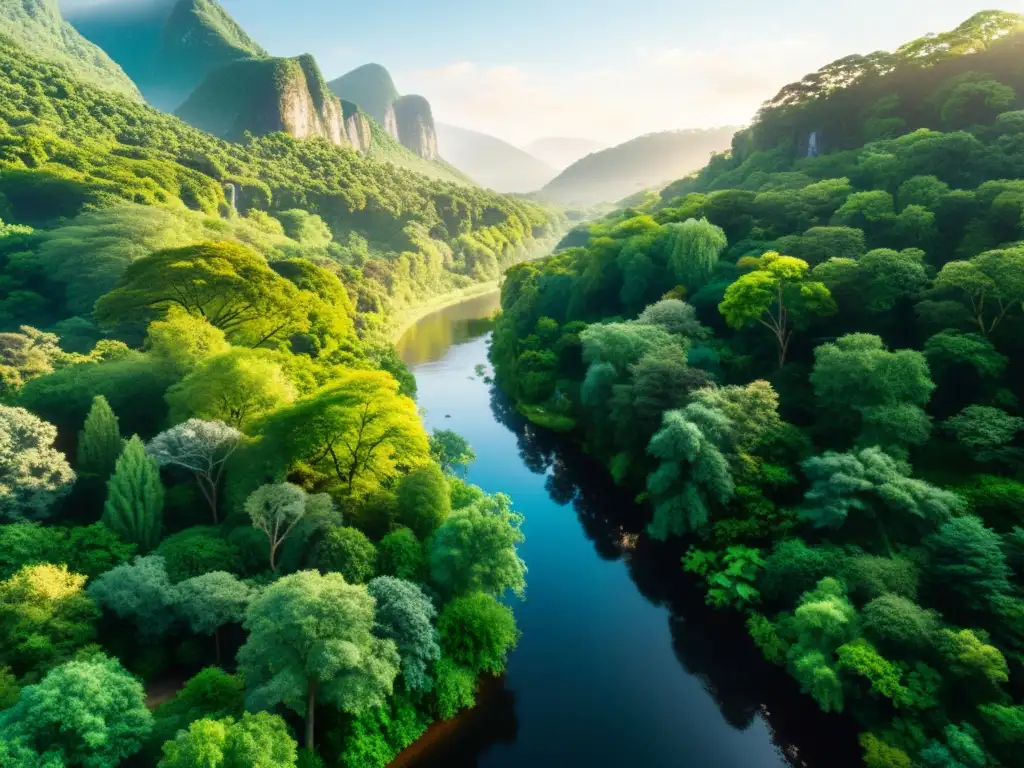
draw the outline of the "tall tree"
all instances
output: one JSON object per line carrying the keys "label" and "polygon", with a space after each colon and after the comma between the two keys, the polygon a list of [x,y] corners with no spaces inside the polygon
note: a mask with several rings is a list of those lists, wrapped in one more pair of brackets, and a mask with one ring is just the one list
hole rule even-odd
{"label": "tall tree", "polygon": [[161,433],[147,445],[147,451],[161,466],[170,465],[178,466],[193,472],[200,489],[211,508],[214,524],[218,523],[218,488],[225,464],[237,447],[242,436],[239,431],[221,422],[210,422],[197,419],[191,419]]}
{"label": "tall tree", "polygon": [[301,521],[314,518],[321,520],[330,517],[335,505],[328,494],[309,495],[302,489],[290,483],[283,483],[276,485],[265,485],[256,490],[247,498],[244,507],[254,526],[266,535],[269,543],[269,558],[271,569],[277,571],[277,554],[280,547]]}
{"label": "tall tree", "polygon": [[439,658],[438,634],[433,625],[437,612],[430,600],[416,584],[386,576],[373,579],[367,586],[368,592],[376,601],[374,632],[377,636],[394,641],[401,659],[401,677],[407,691],[429,691],[433,683],[428,670],[431,663]]}
{"label": "tall tree", "polygon": [[398,673],[400,660],[394,642],[373,635],[374,600],[364,587],[348,585],[339,574],[321,575],[314,571],[304,571],[279,579],[252,602],[244,624],[250,635],[236,657],[247,687],[247,704],[256,710],[283,704],[306,719],[305,745],[309,750],[314,748],[315,709],[318,700],[329,701],[350,714],[383,705]]}
{"label": "tall tree", "polygon": [[826,315],[835,312],[835,304],[828,289],[823,283],[809,279],[809,265],[805,261],[769,251],[759,258],[743,260],[753,270],[742,276],[728,287],[719,309],[729,325],[738,329],[756,322],[768,328],[775,337],[778,347],[778,358],[780,367],[785,365],[788,350],[794,332],[809,315]]}
{"label": "tall tree", "polygon": [[967,261],[955,261],[946,264],[935,279],[934,288],[939,291],[946,291],[963,299],[966,303],[974,321],[983,337],[992,334],[1011,312],[1019,311],[1024,301],[1024,247],[984,252]]}
{"label": "tall tree", "polygon": [[175,609],[195,633],[214,636],[217,664],[221,662],[220,628],[226,624],[241,623],[249,604],[256,593],[253,589],[233,575],[223,571],[214,571],[185,580],[175,586]]}
{"label": "tall tree", "polygon": [[88,586],[88,595],[98,603],[121,618],[133,622],[141,636],[148,638],[158,637],[170,629],[175,620],[174,607],[177,597],[176,590],[169,580],[164,559],[156,555],[136,557],[132,563],[123,564],[103,574]]}
{"label": "tall tree", "polygon": [[79,433],[78,446],[78,469],[81,474],[92,476],[104,482],[109,478],[124,447],[120,434],[118,420],[105,397],[98,394],[94,399],[84,425],[84,429]]}
{"label": "tall tree", "polygon": [[705,284],[710,277],[720,255],[728,244],[724,231],[705,219],[689,219],[680,223],[667,224],[663,229],[667,242],[668,260],[671,265],[677,280],[694,292]]}
{"label": "tall tree", "polygon": [[401,525],[409,528],[422,540],[426,540],[441,524],[451,511],[449,487],[444,474],[436,464],[430,463],[418,468],[401,478],[397,490],[397,522]]}
{"label": "tall tree", "polygon": [[124,449],[117,461],[114,473],[108,482],[108,494],[101,520],[125,541],[136,545],[140,554],[146,554],[156,547],[161,538],[164,498],[164,491],[160,478],[159,464],[147,453],[143,442],[136,434],[124,445]]}
{"label": "tall tree", "polygon": [[0,406],[0,518],[9,521],[42,519],[52,514],[52,506],[69,492],[76,476],[62,453],[52,447],[57,435],[56,428],[21,408]]}

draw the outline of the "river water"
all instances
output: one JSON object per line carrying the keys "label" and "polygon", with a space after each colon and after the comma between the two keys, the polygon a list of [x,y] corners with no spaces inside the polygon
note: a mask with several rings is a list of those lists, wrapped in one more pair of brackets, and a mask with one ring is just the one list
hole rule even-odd
{"label": "river water", "polygon": [[470,440],[478,457],[467,478],[487,491],[508,493],[525,519],[520,553],[528,567],[526,600],[511,600],[523,638],[510,657],[503,689],[485,700],[471,722],[420,764],[448,768],[516,768],[554,766],[740,768],[798,766],[838,768],[859,765],[854,735],[845,721],[822,715],[782,672],[763,661],[735,617],[708,610],[694,586],[680,575],[679,551],[653,544],[640,535],[644,514],[606,479],[606,473],[564,440],[528,425],[476,368],[483,364],[489,376],[487,319],[498,307],[497,293],[444,309],[411,327],[397,347],[417,378],[419,403],[429,428],[451,428]]}

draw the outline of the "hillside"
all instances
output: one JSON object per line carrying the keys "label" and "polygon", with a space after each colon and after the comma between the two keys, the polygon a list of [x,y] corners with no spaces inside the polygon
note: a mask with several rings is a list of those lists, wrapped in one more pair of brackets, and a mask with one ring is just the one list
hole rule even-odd
{"label": "hillside", "polygon": [[647,188],[665,184],[706,164],[711,155],[728,147],[736,129],[731,126],[716,129],[663,132],[639,137],[620,145],[593,153],[573,163],[540,191],[540,198],[566,204],[578,204],[587,205],[602,202],[614,202]]}
{"label": "hillside", "polygon": [[563,170],[586,155],[606,149],[606,145],[587,139],[571,137],[547,137],[530,142],[522,147],[523,151],[540,160],[558,171]]}
{"label": "hillside", "polygon": [[558,174],[556,170],[524,151],[496,137],[454,126],[437,123],[438,149],[441,156],[483,186],[500,192],[521,193],[536,191]]}
{"label": "hillside", "polygon": [[246,59],[223,66],[211,73],[176,112],[178,116],[202,130],[229,141],[240,141],[247,131],[257,137],[281,130],[298,139],[323,138],[338,146],[350,146],[341,102],[328,90],[314,59],[310,55],[292,59],[274,58]]}
{"label": "hillside", "polygon": [[342,100],[355,103],[382,126],[386,128],[397,138],[396,133],[392,130],[394,117],[392,106],[400,95],[387,69],[379,64],[369,63],[355,69],[328,83],[329,88]]}
{"label": "hillside", "polygon": [[0,31],[14,38],[29,51],[47,60],[66,68],[79,78],[94,85],[138,99],[140,95],[135,85],[120,67],[102,50],[85,38],[61,16],[58,0],[0,0],[0,18],[4,22]]}

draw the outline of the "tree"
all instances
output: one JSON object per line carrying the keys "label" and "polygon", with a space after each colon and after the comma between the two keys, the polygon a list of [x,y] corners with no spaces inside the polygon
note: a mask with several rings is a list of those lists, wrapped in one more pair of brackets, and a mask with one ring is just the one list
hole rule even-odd
{"label": "tree", "polygon": [[222,529],[212,526],[194,526],[165,537],[153,553],[164,559],[167,575],[173,584],[204,574],[216,571],[238,572],[244,570],[243,559],[238,547],[231,541],[225,538]]}
{"label": "tree", "polygon": [[810,378],[819,407],[833,427],[859,434],[861,444],[889,447],[925,443],[930,433],[930,419],[924,411],[934,389],[926,360],[921,353],[913,350],[888,351],[879,336],[855,333],[843,336],[832,343],[823,344],[815,349],[815,365]]}
{"label": "tree", "polygon": [[180,382],[169,389],[166,396],[172,421],[182,421],[188,418],[222,421],[232,427],[242,428],[264,414],[293,401],[297,390],[271,351],[234,348],[226,352],[203,360]]}
{"label": "tree", "polygon": [[398,384],[389,374],[378,371],[352,371],[312,395],[268,416],[259,428],[262,438],[287,463],[302,461],[325,476],[332,477],[345,493],[359,496],[375,490],[380,484],[398,476],[402,467],[417,466],[425,461],[429,451],[427,438],[418,417],[414,402],[398,393]]}
{"label": "tree", "polygon": [[0,666],[9,665],[20,675],[45,669],[68,658],[94,638],[98,610],[83,588],[87,577],[68,571],[66,566],[41,564],[25,566],[10,578],[0,583]]}
{"label": "tree", "polygon": [[82,475],[91,476],[105,482],[113,472],[117,461],[124,447],[119,429],[118,420],[105,397],[97,395],[94,399],[83,429],[79,434],[78,445],[78,470]]}
{"label": "tree", "polygon": [[161,537],[164,497],[158,463],[146,453],[146,447],[136,434],[124,445],[124,449],[117,461],[114,473],[108,482],[108,492],[102,518],[103,523],[124,540],[135,545],[141,554],[146,554],[156,547]]}
{"label": "tree", "polygon": [[702,325],[696,317],[696,310],[690,305],[678,299],[665,299],[646,307],[637,319],[638,324],[659,326],[671,334],[677,335],[696,340],[708,338],[710,334],[709,329]]}
{"label": "tree", "polygon": [[947,263],[939,273],[934,282],[935,290],[959,295],[967,304],[974,322],[983,336],[988,336],[995,331],[1010,312],[1019,309],[1024,301],[1024,247],[984,252],[967,261],[955,261]]}
{"label": "tree", "polygon": [[1024,427],[1024,419],[1013,416],[998,408],[979,405],[972,405],[967,407],[957,415],[947,420],[945,426],[955,437],[958,442],[969,451],[972,456],[981,462],[1004,459],[1013,459],[1018,452],[1008,446]]}
{"label": "tree", "polygon": [[233,575],[223,571],[214,571],[182,581],[175,588],[175,610],[195,633],[214,636],[217,664],[221,661],[219,628],[227,624],[241,623],[247,608],[255,593],[253,589]]}
{"label": "tree", "polygon": [[432,584],[444,595],[459,596],[478,591],[497,596],[502,595],[507,588],[522,597],[525,587],[525,565],[517,552],[516,547],[524,538],[520,528],[522,517],[511,509],[511,500],[501,493],[484,498],[468,507],[454,511],[434,534],[428,544],[428,564]]}
{"label": "tree", "polygon": [[1000,544],[1000,537],[976,517],[968,515],[950,519],[933,534],[924,540],[924,547],[929,556],[925,566],[926,579],[936,591],[935,595],[965,616],[985,616],[989,611],[988,602],[994,598],[1012,593],[1010,580],[1011,572]]}
{"label": "tree", "polygon": [[427,464],[418,468],[401,478],[397,488],[397,522],[401,525],[409,528],[422,540],[427,539],[443,522],[451,511],[451,506],[448,483],[444,474],[436,464]]}
{"label": "tree", "polygon": [[129,559],[134,553],[135,547],[122,541],[102,523],[71,528],[52,526],[45,527],[36,523],[21,522],[0,526],[0,579],[7,579],[24,566],[51,563],[65,564],[72,572],[93,578]]}
{"label": "tree", "polygon": [[193,473],[200,489],[211,508],[214,523],[218,524],[218,487],[225,464],[237,447],[242,436],[239,431],[221,422],[210,422],[197,419],[191,419],[161,433],[147,445],[147,451],[161,466],[172,465],[187,469]]}
{"label": "tree", "polygon": [[0,406],[0,517],[6,521],[42,519],[52,514],[52,506],[69,492],[76,476],[61,453],[52,447],[57,435],[57,429],[21,408]]}
{"label": "tree", "polygon": [[418,581],[422,579],[425,569],[425,556],[423,546],[412,531],[406,528],[400,528],[383,537],[377,546],[378,558],[376,572],[383,576],[390,576],[410,581]]}
{"label": "tree", "polygon": [[437,663],[435,668],[436,680],[435,692],[437,701],[437,712],[440,718],[447,719],[455,716],[460,710],[474,706],[477,680],[477,676],[469,669],[448,658],[442,657]]}
{"label": "tree", "polygon": [[637,323],[602,323],[588,326],[580,335],[583,346],[583,359],[592,369],[601,364],[610,364],[619,375],[626,373],[629,367],[656,350],[672,350],[681,355],[685,352],[685,340],[671,334],[661,326]]}
{"label": "tree", "polygon": [[906,539],[913,541],[920,535],[936,529],[964,508],[963,500],[954,494],[909,476],[909,467],[897,461],[876,446],[842,454],[827,452],[821,456],[808,459],[801,465],[812,486],[806,493],[801,516],[819,528],[839,528],[862,516],[875,527],[885,551],[891,553],[893,533],[903,533]]}
{"label": "tree", "polygon": [[203,317],[193,314],[177,306],[172,306],[168,310],[164,319],[154,321],[149,324],[145,345],[151,357],[159,364],[165,366],[179,375],[186,375],[205,359],[228,352],[230,347],[222,330],[213,326]]}
{"label": "tree", "polygon": [[329,701],[350,714],[383,705],[398,673],[400,660],[394,642],[373,636],[374,601],[365,588],[347,584],[339,574],[321,575],[314,571],[304,571],[279,579],[254,600],[247,613],[244,627],[250,635],[236,657],[247,687],[247,704],[256,710],[283,704],[306,719],[305,745],[308,750],[314,747],[314,715],[317,700]]}
{"label": "tree", "polygon": [[731,441],[742,456],[748,455],[764,436],[782,427],[782,422],[778,414],[779,397],[770,383],[763,380],[756,380],[745,386],[704,387],[693,392],[694,401],[721,412],[729,420],[731,427]]}
{"label": "tree", "polygon": [[323,571],[340,573],[348,583],[363,584],[369,581],[374,575],[377,557],[377,550],[371,541],[360,531],[351,527],[338,526],[329,529],[318,544],[314,554],[314,560],[318,568]]}
{"label": "tree", "polygon": [[438,631],[444,656],[469,669],[476,675],[486,672],[495,675],[502,674],[506,665],[508,653],[515,647],[520,635],[511,610],[489,595],[475,593],[464,597],[457,598],[446,605],[438,620]]}
{"label": "tree", "polygon": [[290,334],[308,328],[308,320],[303,313],[301,294],[291,282],[277,275],[260,255],[240,245],[226,242],[214,242],[161,251],[133,263],[125,271],[117,287],[98,300],[93,314],[101,325],[113,326],[120,322],[151,319],[160,316],[173,306],[203,317],[213,326],[223,331],[230,340],[251,347],[258,347],[268,342],[286,339]]}
{"label": "tree", "polygon": [[663,229],[669,261],[677,280],[692,290],[698,289],[709,279],[721,253],[727,246],[727,239],[723,230],[705,219],[689,219],[683,222],[664,225]]}
{"label": "tree", "polygon": [[939,616],[935,611],[925,609],[906,598],[891,594],[883,594],[867,603],[863,608],[861,620],[866,634],[881,647],[891,649],[898,654],[897,658],[913,657],[918,652],[928,649],[933,646],[939,626]]}
{"label": "tree", "polygon": [[429,447],[431,456],[440,466],[443,472],[447,473],[452,472],[462,474],[476,459],[475,453],[467,440],[457,433],[451,430],[436,429],[432,432],[429,439]]}
{"label": "tree", "polygon": [[728,444],[732,434],[732,423],[720,410],[698,403],[692,403],[682,410],[669,411],[664,414],[661,428],[650,441],[646,452],[659,460],[658,467],[647,477],[647,487],[653,498],[654,517],[648,528],[649,535],[661,541],[703,528],[711,520],[711,509],[716,504],[724,504],[733,496],[734,484],[730,469],[721,447]]}
{"label": "tree", "polygon": [[229,717],[240,717],[244,711],[244,684],[239,675],[230,675],[219,667],[207,667],[188,680],[173,698],[157,706],[154,710],[154,724],[152,742],[158,745],[173,738],[177,732],[188,727],[190,723],[203,718],[218,719]]}
{"label": "tree", "polygon": [[835,312],[835,304],[828,289],[823,283],[809,279],[809,265],[805,261],[773,252],[769,252],[748,262],[754,268],[728,287],[719,309],[729,325],[738,329],[756,322],[768,328],[775,336],[778,346],[780,367],[784,366],[789,345],[794,332],[810,314],[825,315]]}
{"label": "tree", "polygon": [[304,490],[290,483],[283,483],[276,485],[264,485],[252,493],[245,502],[245,510],[252,522],[253,526],[262,531],[267,537],[269,545],[269,558],[271,569],[277,571],[276,556],[279,548],[299,523],[308,517],[318,517],[329,515],[333,510],[333,502],[327,494],[308,495]]}
{"label": "tree", "polygon": [[152,726],[152,717],[144,704],[143,685],[123,669],[117,660],[98,655],[89,660],[68,662],[52,670],[37,684],[24,687],[16,704],[0,714],[0,731],[7,737],[22,741],[40,753],[56,753],[65,765],[92,768],[113,768],[140,750]]}
{"label": "tree", "polygon": [[202,719],[192,722],[187,731],[181,730],[173,740],[163,744],[163,757],[158,764],[158,768],[277,768],[296,768],[298,756],[296,742],[290,735],[287,725],[280,716],[264,712],[246,713],[237,721],[229,717],[222,720]]}
{"label": "tree", "polygon": [[136,557],[132,563],[120,565],[96,579],[89,586],[88,593],[91,598],[121,618],[133,622],[141,635],[150,638],[160,636],[172,626],[175,618],[173,610],[177,595],[168,577],[163,558],[155,555]]}
{"label": "tree", "polygon": [[400,579],[386,576],[373,579],[367,586],[368,592],[376,601],[374,632],[377,636],[395,642],[401,661],[401,673],[406,691],[429,691],[434,685],[428,670],[430,664],[439,658],[438,634],[433,625],[437,612],[430,600],[417,585]]}

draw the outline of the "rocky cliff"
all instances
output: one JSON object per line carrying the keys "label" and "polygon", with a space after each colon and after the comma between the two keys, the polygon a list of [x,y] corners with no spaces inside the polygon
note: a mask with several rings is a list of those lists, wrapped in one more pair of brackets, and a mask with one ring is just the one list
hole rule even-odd
{"label": "rocky cliff", "polygon": [[328,85],[332,92],[341,99],[357,105],[367,114],[387,129],[397,138],[397,131],[392,132],[387,123],[394,121],[392,105],[399,97],[399,93],[387,69],[379,64],[371,63],[357,68],[332,81]]}
{"label": "rocky cliff", "polygon": [[369,117],[362,112],[356,104],[346,101],[341,101],[344,123],[345,134],[348,142],[351,146],[364,154],[370,150],[372,142],[372,132]]}
{"label": "rocky cliff", "polygon": [[437,132],[430,104],[423,96],[409,95],[398,98],[393,105],[399,141],[408,149],[426,160],[433,160],[438,158]]}
{"label": "rocky cliff", "polygon": [[313,58],[306,55],[292,59],[286,58],[250,59],[229,64],[211,73],[176,112],[179,117],[203,130],[228,140],[240,140],[246,131],[258,136],[280,131],[301,139],[321,137],[339,146],[349,145],[346,118],[341,103],[329,90]]}

